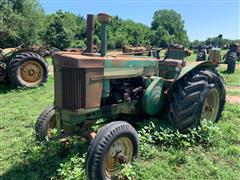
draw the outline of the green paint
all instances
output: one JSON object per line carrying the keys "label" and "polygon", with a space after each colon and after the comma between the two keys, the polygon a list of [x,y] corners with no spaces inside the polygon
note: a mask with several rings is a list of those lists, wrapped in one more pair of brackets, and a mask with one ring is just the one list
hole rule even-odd
{"label": "green paint", "polygon": [[155,76],[150,78],[153,79],[152,83],[148,86],[143,98],[142,103],[143,108],[146,113],[150,115],[154,115],[158,113],[160,111],[165,100],[164,99],[164,95],[162,91],[163,91],[163,82],[161,78],[162,77],[157,77]]}
{"label": "green paint", "polygon": [[57,131],[57,135],[60,136],[61,134],[61,128],[62,130],[61,125],[61,116],[59,112],[57,110],[55,113],[56,121]]}
{"label": "green paint", "polygon": [[110,80],[106,79],[104,79],[103,82],[102,94],[102,98],[104,98],[109,97],[110,91]]}
{"label": "green paint", "polygon": [[202,62],[201,62],[197,64],[192,64],[188,65],[183,68],[182,69],[179,75],[176,80],[177,81],[187,74],[189,72],[200,67],[207,67],[214,68],[214,65],[210,62],[204,61]]}
{"label": "green paint", "polygon": [[[124,60],[119,61],[116,63],[113,62],[118,60],[111,59],[109,60],[110,59],[105,60],[105,66],[104,66],[105,68],[120,67],[144,67],[153,66],[157,66],[157,61],[155,60],[150,59],[148,60],[141,60],[141,58],[140,57],[136,57],[136,60],[128,60],[130,61]],[[138,58],[140,59],[137,59]]]}
{"label": "green paint", "polygon": [[101,31],[100,29],[101,37],[101,56],[105,56],[107,51],[107,23],[102,22],[101,25]]}
{"label": "green paint", "polygon": [[133,100],[135,101],[121,103],[119,104],[115,104],[107,106],[100,108],[101,107],[96,108],[86,109],[82,109],[79,111],[75,111],[77,112],[62,109],[61,112],[61,119],[63,126],[73,130],[74,132],[74,128],[79,124],[87,120],[92,120],[92,121],[96,120],[100,118],[106,117],[109,119],[115,117],[120,114],[133,115],[135,115],[140,114],[141,110],[140,101],[138,100]]}

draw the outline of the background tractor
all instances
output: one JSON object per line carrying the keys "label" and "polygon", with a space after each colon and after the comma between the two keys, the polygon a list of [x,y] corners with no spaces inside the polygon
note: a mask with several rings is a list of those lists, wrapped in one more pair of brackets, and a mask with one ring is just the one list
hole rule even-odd
{"label": "background tractor", "polygon": [[15,86],[31,87],[35,87],[43,84],[47,81],[48,77],[48,64],[46,60],[36,51],[32,49],[26,49],[22,48],[23,44],[15,48],[12,48],[0,49],[0,83],[4,83],[8,81]]}
{"label": "background tractor", "polygon": [[240,60],[240,44],[236,43],[233,43],[235,44],[231,44],[229,47],[229,48],[228,52],[224,55],[225,62],[228,66],[227,67],[227,71],[225,72],[230,73],[234,73],[235,71],[236,66],[236,62]]}
{"label": "background tractor", "polygon": [[151,117],[161,117],[167,113],[170,121],[175,128],[181,132],[185,133],[199,125],[203,119],[215,122],[219,120],[222,111],[225,103],[225,86],[223,80],[216,71],[214,65],[210,62],[201,62],[186,64],[184,59],[186,52],[183,47],[179,48],[169,48],[168,53],[164,59],[158,59],[152,56],[148,57],[138,56],[129,56],[124,54],[112,56],[107,54],[107,24],[110,23],[111,17],[101,12],[98,16],[98,20],[101,24],[101,55],[94,54],[92,46],[93,19],[93,15],[88,15],[87,22],[87,52],[82,53],[60,52],[54,54],[53,65],[54,63],[54,101],[53,105],[43,111],[38,118],[35,127],[36,132],[39,140],[47,140],[75,135],[79,135],[86,138],[90,142],[86,159],[86,174],[89,180],[96,179],[106,180],[114,179],[122,168],[122,164],[130,163],[138,156],[139,144],[138,136],[134,127],[134,124],[142,119],[147,119]]}

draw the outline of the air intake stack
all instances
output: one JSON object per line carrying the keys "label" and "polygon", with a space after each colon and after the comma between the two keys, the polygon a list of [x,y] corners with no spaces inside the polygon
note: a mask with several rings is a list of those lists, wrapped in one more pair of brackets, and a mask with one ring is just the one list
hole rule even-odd
{"label": "air intake stack", "polygon": [[107,52],[107,25],[111,20],[111,16],[105,13],[99,13],[97,16],[98,20],[101,24],[101,56],[105,56]]}

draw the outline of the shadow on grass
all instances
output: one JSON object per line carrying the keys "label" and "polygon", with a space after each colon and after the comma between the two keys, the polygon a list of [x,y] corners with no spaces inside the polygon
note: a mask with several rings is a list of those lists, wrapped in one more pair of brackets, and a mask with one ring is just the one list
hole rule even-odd
{"label": "shadow on grass", "polygon": [[21,160],[19,163],[15,164],[5,173],[0,177],[1,180],[20,180],[31,179],[29,180],[35,179],[42,180],[49,179],[52,177],[57,177],[58,169],[60,168],[60,164],[66,162],[70,160],[72,156],[77,154],[78,156],[82,157],[87,150],[87,142],[76,142],[70,142],[70,144],[65,144],[57,142],[48,142],[43,144],[37,143],[31,147],[26,148],[28,149],[23,150]]}
{"label": "shadow on grass", "polygon": [[[6,94],[13,91],[18,92],[25,91],[31,89],[35,89],[38,87],[17,87],[11,84],[1,84],[0,82],[0,94]],[[43,86],[38,86],[41,87]]]}
{"label": "shadow on grass", "polygon": [[5,94],[11,92],[12,90],[16,90],[19,89],[13,86],[13,85],[5,83],[7,84],[3,83],[5,84],[2,84],[0,83],[0,94]]}
{"label": "shadow on grass", "polygon": [[226,70],[222,70],[224,71],[219,71],[223,74],[234,74],[229,72]]}

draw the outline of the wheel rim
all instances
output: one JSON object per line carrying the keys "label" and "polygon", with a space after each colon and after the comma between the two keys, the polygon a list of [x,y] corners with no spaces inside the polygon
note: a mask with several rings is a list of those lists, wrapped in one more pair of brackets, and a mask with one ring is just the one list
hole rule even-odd
{"label": "wheel rim", "polygon": [[121,168],[121,164],[128,163],[129,163],[132,161],[133,153],[133,145],[130,139],[126,137],[121,137],[117,139],[111,144],[111,145],[107,153],[107,155],[104,162],[105,168],[105,174],[107,177],[107,178],[111,179],[111,177],[116,176],[117,173],[120,172]]}
{"label": "wheel rim", "polygon": [[204,119],[214,121],[216,120],[217,115],[219,107],[219,94],[217,90],[217,89],[214,88],[210,90],[204,102],[203,106],[202,115],[202,119]]}
{"label": "wheel rim", "polygon": [[43,76],[43,69],[42,65],[37,62],[33,60],[29,60],[31,61],[27,61],[22,64],[21,63],[20,70],[20,76],[22,80],[23,81],[28,84],[37,84],[42,80]]}

